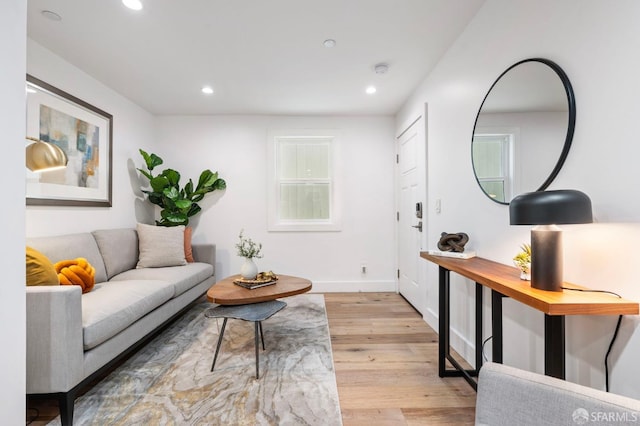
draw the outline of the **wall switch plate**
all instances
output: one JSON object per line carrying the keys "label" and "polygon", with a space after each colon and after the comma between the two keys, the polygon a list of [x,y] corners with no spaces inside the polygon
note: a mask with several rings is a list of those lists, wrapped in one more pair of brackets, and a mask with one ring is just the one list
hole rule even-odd
{"label": "wall switch plate", "polygon": [[441,199],[436,199],[435,202],[435,212],[437,213],[441,213]]}

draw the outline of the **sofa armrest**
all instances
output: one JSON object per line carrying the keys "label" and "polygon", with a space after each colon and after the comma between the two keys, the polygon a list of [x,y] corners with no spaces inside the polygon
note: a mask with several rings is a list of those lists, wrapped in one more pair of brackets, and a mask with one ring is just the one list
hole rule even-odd
{"label": "sofa armrest", "polygon": [[193,244],[192,249],[194,260],[197,262],[202,262],[211,264],[215,270],[216,254],[216,248],[215,244]]}
{"label": "sofa armrest", "polygon": [[83,339],[81,297],[81,288],[77,286],[35,286],[26,288],[26,388],[28,394],[63,392],[70,390],[83,379]]}
{"label": "sofa armrest", "polygon": [[591,422],[602,424],[614,418],[618,421],[624,420],[634,423],[640,419],[640,401],[587,387],[555,378],[491,362],[483,365],[479,373],[475,425],[509,426],[570,425]]}

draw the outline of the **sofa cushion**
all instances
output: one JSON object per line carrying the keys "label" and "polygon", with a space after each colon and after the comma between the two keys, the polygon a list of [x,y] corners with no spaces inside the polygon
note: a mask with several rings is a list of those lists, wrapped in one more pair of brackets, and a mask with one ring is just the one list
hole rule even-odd
{"label": "sofa cushion", "polygon": [[91,292],[82,296],[83,347],[88,350],[102,343],[128,327],[136,321],[171,298],[174,292],[174,286],[169,282],[157,280],[146,280],[142,281],[136,281],[116,282],[97,284]]}
{"label": "sofa cushion", "polygon": [[176,297],[200,283],[214,274],[213,266],[207,263],[202,263],[196,262],[181,266],[157,268],[151,268],[135,269],[124,272],[113,277],[110,282],[112,283],[131,280],[163,280],[172,283],[174,290],[172,297]]}
{"label": "sofa cushion", "polygon": [[139,245],[139,256],[137,268],[146,268],[176,266],[186,264],[184,245],[184,225],[172,227],[168,227],[148,225],[139,223],[137,226]]}
{"label": "sofa cushion", "polygon": [[59,236],[45,237],[37,237],[27,238],[26,245],[34,248],[42,253],[50,259],[53,264],[62,260],[73,259],[80,257],[85,258],[95,269],[95,282],[98,283],[107,281],[107,276],[104,263],[96,242],[91,233],[79,233]]}
{"label": "sofa cushion", "polygon": [[116,229],[98,230],[91,232],[95,239],[104,262],[108,279],[124,271],[135,268],[138,260],[138,237],[135,229],[130,228],[126,229]]}
{"label": "sofa cushion", "polygon": [[28,246],[26,248],[26,286],[51,285],[59,285],[59,282],[57,274],[53,264],[44,254]]}

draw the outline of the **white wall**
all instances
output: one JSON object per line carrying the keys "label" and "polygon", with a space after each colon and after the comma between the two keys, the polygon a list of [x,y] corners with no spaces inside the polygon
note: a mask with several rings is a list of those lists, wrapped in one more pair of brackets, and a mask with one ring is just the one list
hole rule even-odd
{"label": "white wall", "polygon": [[[220,173],[227,183],[226,191],[203,203],[204,210],[195,221],[194,241],[217,243],[218,264],[216,274],[221,277],[238,273],[241,262],[234,248],[241,228],[245,230],[245,235],[263,244],[264,258],[256,260],[259,269],[307,277],[313,280],[315,291],[395,291],[394,205],[393,192],[394,154],[393,117],[296,117],[274,116],[157,117],[157,142],[153,151],[165,160],[164,166],[179,170],[185,183],[189,177],[196,181],[200,172],[207,168]],[[343,226],[341,232],[267,232],[267,131],[283,129],[336,129],[340,131],[340,151],[343,167],[339,172],[342,185]],[[361,274],[362,263],[367,264],[367,274]]]}
{"label": "white wall", "polygon": [[24,109],[25,105],[25,93],[24,89],[26,52],[25,36],[26,32],[26,3],[22,0],[2,1],[0,8],[0,51],[4,53],[0,70],[0,126],[3,136],[3,173],[5,177],[3,192],[3,225],[0,229],[0,238],[3,242],[3,251],[0,257],[0,267],[3,272],[3,282],[0,289],[0,341],[6,349],[0,352],[0,411],[4,424],[23,424],[25,413],[25,317],[25,300],[24,285],[25,279],[24,258],[24,181],[11,179],[11,176],[21,176],[24,172],[24,147],[23,143],[25,123]]}
{"label": "white wall", "polygon": [[[238,272],[240,262],[234,248],[239,231],[244,228],[247,235],[264,244],[264,258],[257,261],[261,270],[271,269],[277,272],[304,276],[313,279],[316,290],[339,291],[395,291],[394,209],[393,192],[394,155],[393,117],[302,117],[254,116],[155,117],[32,40],[27,40],[27,72],[112,114],[114,118],[113,141],[113,204],[112,208],[44,207],[28,206],[26,213],[26,235],[30,237],[89,231],[94,229],[134,226],[136,222],[152,223],[156,213],[140,192],[141,179],[135,168],[144,166],[138,148],[158,154],[165,160],[165,166],[181,171],[185,182],[190,177],[195,180],[204,168],[218,171],[228,184],[226,192],[206,198],[202,204],[205,211],[192,222],[195,227],[194,242],[211,242],[218,245],[217,275],[221,277]],[[341,232],[267,233],[266,175],[267,171],[267,132],[272,129],[337,129],[341,131],[343,198],[343,228]],[[367,264],[367,274],[361,274],[362,263]]]}
{"label": "white wall", "polygon": [[[152,146],[154,139],[154,117],[138,106],[48,50],[27,38],[27,72],[32,75],[97,107],[113,115],[113,188],[112,207],[59,207],[29,206],[26,210],[26,233],[27,237],[54,235],[88,231],[96,229],[126,227],[134,226],[136,222],[135,210],[137,197],[134,192],[139,190],[138,175],[133,169],[134,161],[138,160],[138,148]],[[22,169],[20,174],[26,173]]]}
{"label": "white wall", "polygon": [[[477,185],[471,168],[470,143],[475,116],[485,94],[498,75],[508,67],[524,58],[541,57],[553,60],[563,68],[572,82],[577,101],[577,120],[574,141],[566,163],[550,189],[580,189],[592,198],[597,224],[565,226],[565,280],[593,288],[615,291],[632,300],[640,300],[635,254],[640,233],[640,200],[638,194],[640,146],[637,140],[640,84],[640,57],[636,53],[640,47],[640,1],[619,0],[614,3],[600,0],[530,1],[488,0],[461,36],[414,93],[396,117],[396,128],[400,129],[420,113],[421,105],[427,101],[429,108],[428,134],[429,240],[436,242],[440,232],[466,231],[480,256],[509,264],[522,242],[529,241],[529,227],[509,226],[508,207],[490,202]],[[604,356],[615,326],[616,317],[572,317],[567,319],[567,379],[597,388],[604,388]],[[542,314],[512,301],[505,301],[505,363],[536,371],[543,372],[543,337]],[[611,391],[640,399],[639,373],[640,341],[639,318],[626,316],[611,357]],[[473,285],[468,281],[454,277],[452,296],[455,308],[452,317],[456,346],[471,359],[470,344],[473,340]],[[429,294],[437,294],[437,268],[426,262]],[[437,316],[437,301],[430,298],[426,318],[433,326]],[[442,214],[435,214],[433,201],[442,199]],[[459,166],[453,174],[450,169],[451,159],[457,159]]]}

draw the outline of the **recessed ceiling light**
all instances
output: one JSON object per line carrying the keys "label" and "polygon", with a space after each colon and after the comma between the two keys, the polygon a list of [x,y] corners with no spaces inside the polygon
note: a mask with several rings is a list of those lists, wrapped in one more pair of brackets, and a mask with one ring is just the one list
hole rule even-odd
{"label": "recessed ceiling light", "polygon": [[50,20],[55,21],[61,21],[62,19],[62,17],[58,14],[52,11],[48,10],[42,10],[41,13],[44,17]]}
{"label": "recessed ceiling light", "polygon": [[336,43],[337,42],[333,39],[327,39],[323,41],[323,46],[327,48],[331,48],[335,47]]}
{"label": "recessed ceiling light", "polygon": [[366,93],[368,94],[372,94],[376,93],[377,89],[373,86],[370,86],[366,88]]}
{"label": "recessed ceiling light", "polygon": [[126,7],[131,9],[134,10],[141,10],[143,7],[141,0],[122,0],[122,2]]}
{"label": "recessed ceiling light", "polygon": [[212,87],[208,86],[205,86],[201,88],[202,93],[209,95],[214,93],[214,91]]}

